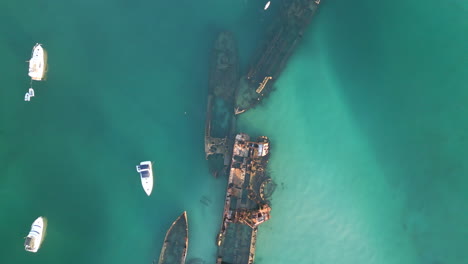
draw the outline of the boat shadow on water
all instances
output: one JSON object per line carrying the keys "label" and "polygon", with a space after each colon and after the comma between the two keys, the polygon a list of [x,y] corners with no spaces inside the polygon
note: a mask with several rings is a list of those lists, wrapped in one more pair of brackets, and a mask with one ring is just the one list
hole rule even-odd
{"label": "boat shadow on water", "polygon": [[203,259],[199,258],[192,258],[188,260],[187,263],[188,264],[206,264],[206,263]]}
{"label": "boat shadow on water", "polygon": [[48,219],[45,217],[43,217],[43,225],[44,223],[43,232],[43,236],[40,246],[41,247],[45,240],[47,236],[47,235]]}
{"label": "boat shadow on water", "polygon": [[48,52],[44,49],[43,48],[44,64],[44,74],[42,78],[42,81],[46,81],[47,80],[49,67],[48,60]]}
{"label": "boat shadow on water", "polygon": [[201,203],[206,206],[210,206],[212,202],[212,200],[208,197],[204,195],[203,195],[200,200],[200,204]]}

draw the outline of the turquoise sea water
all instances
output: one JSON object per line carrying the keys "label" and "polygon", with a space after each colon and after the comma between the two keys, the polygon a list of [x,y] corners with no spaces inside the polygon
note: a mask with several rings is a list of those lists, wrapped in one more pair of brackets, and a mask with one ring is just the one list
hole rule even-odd
{"label": "turquoise sea water", "polygon": [[[201,258],[207,263],[215,263],[215,237],[220,224],[226,181],[209,176],[203,152],[203,138],[210,49],[218,31],[228,29],[236,33],[244,72],[250,56],[262,38],[262,31],[278,10],[274,0],[268,12],[262,12],[264,1],[181,1],[170,3],[159,1],[104,1],[33,1],[0,2],[1,90],[0,169],[0,263],[149,263],[158,256],[167,228],[184,209],[188,212],[190,232],[189,259]],[[382,264],[467,264],[468,212],[466,206],[468,185],[466,108],[468,75],[466,1],[413,1],[409,3],[352,2],[341,0],[323,2],[321,9],[277,85],[277,89],[263,105],[239,117],[239,131],[269,136],[272,141],[271,175],[278,184],[273,200],[273,218],[259,229],[256,263],[265,264],[371,263]],[[28,87],[27,66],[31,48],[37,42],[43,43],[49,54],[49,73],[47,82],[33,83],[37,96],[26,104],[22,98]],[[23,240],[33,220],[40,215],[47,217],[49,225],[46,239],[37,255],[23,251]],[[134,166],[142,160],[155,160],[156,184],[151,197],[145,197]],[[212,202],[206,205],[199,201],[205,196]]]}

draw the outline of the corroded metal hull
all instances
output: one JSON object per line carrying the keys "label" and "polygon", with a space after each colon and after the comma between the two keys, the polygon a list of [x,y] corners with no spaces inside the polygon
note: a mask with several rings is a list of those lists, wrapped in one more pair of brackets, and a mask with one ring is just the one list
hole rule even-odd
{"label": "corroded metal hull", "polygon": [[222,98],[226,100],[233,100],[234,92],[237,87],[238,79],[238,60],[237,45],[234,36],[231,32],[225,31],[219,34],[214,44],[212,52],[209,85],[210,94],[212,94],[216,97]]}
{"label": "corroded metal hull", "polygon": [[270,219],[270,207],[267,195],[264,194],[267,185],[271,180],[266,174],[266,167],[269,158],[270,144],[268,137],[260,137],[255,141],[251,141],[249,136],[245,134],[238,134],[235,138],[229,175],[224,207],[222,224],[216,241],[218,246],[217,264],[227,263],[234,264],[252,264],[254,261],[257,232],[259,225]]}
{"label": "corroded metal hull", "polygon": [[186,258],[188,247],[188,226],[187,215],[184,211],[173,223],[167,232],[165,238],[163,246],[161,252],[159,260],[159,264],[184,264]]}
{"label": "corroded metal hull", "polygon": [[255,106],[267,95],[271,92],[274,83],[278,78],[301,39],[305,30],[309,24],[319,6],[320,0],[283,0],[279,17],[273,25],[263,44],[260,48],[255,57],[246,76],[241,79],[235,102],[235,113],[240,114]]}
{"label": "corroded metal hull", "polygon": [[239,75],[238,70],[238,59],[237,46],[233,34],[229,32],[221,32],[214,43],[211,59],[208,100],[207,105],[207,112],[205,128],[205,151],[211,173],[216,176],[225,174],[230,161],[230,139],[235,126],[234,111],[234,93],[238,86]]}

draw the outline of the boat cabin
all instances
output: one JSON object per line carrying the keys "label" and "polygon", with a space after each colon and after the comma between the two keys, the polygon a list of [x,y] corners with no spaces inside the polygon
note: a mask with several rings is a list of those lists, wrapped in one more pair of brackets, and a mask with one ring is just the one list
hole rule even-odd
{"label": "boat cabin", "polygon": [[140,171],[141,177],[143,178],[147,178],[151,175],[150,174],[149,170],[143,170],[145,171]]}
{"label": "boat cabin", "polygon": [[32,249],[34,246],[34,237],[27,237],[25,241],[25,244],[24,245],[26,249]]}

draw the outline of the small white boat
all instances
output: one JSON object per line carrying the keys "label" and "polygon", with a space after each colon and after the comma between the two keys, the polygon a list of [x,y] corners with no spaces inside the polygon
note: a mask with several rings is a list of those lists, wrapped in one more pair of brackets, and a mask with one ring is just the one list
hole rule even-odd
{"label": "small white boat", "polygon": [[44,50],[41,45],[42,44],[37,43],[33,48],[32,54],[29,63],[29,71],[28,75],[30,76],[32,80],[36,80],[38,81],[42,80],[45,74],[46,70],[46,55]]}
{"label": "small white boat", "polygon": [[264,9],[265,10],[267,10],[269,7],[271,3],[271,1],[268,1],[265,6]]}
{"label": "small white boat", "polygon": [[143,188],[149,197],[151,193],[153,188],[153,178],[152,163],[149,161],[142,161],[139,166],[138,164],[136,167],[137,172],[141,173],[140,174],[141,181]]}
{"label": "small white boat", "polygon": [[29,88],[28,93],[30,96],[30,97],[34,97],[35,93],[34,94],[34,89],[33,88]]}
{"label": "small white boat", "polygon": [[26,101],[30,101],[30,95],[31,94],[27,93],[26,92],[24,100]]}
{"label": "small white boat", "polygon": [[31,227],[31,229],[27,237],[26,238],[24,246],[25,246],[25,250],[30,252],[34,252],[34,253],[38,251],[41,245],[44,235],[43,237],[44,225],[44,220],[42,217],[38,217],[33,223]]}

